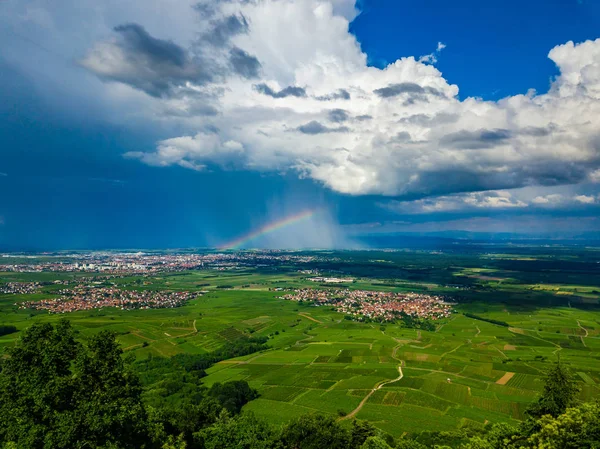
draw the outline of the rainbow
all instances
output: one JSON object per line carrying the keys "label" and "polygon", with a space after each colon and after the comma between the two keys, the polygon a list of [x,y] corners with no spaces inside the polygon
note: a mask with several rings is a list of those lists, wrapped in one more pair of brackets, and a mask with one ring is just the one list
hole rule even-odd
{"label": "rainbow", "polygon": [[257,238],[309,218],[315,215],[318,211],[318,209],[313,209],[311,210],[306,210],[279,220],[274,221],[258,229],[239,237],[236,239],[218,248],[220,250],[228,250],[237,249],[249,242]]}

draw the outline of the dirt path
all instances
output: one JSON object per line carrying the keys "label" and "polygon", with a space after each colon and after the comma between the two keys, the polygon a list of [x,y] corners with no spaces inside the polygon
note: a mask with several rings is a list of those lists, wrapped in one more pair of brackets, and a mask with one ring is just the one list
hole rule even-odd
{"label": "dirt path", "polygon": [[196,320],[197,322],[196,318],[193,322],[194,333],[195,332],[197,333],[198,331],[196,327]]}
{"label": "dirt path", "polygon": [[495,349],[506,359],[510,358],[508,357],[507,357],[505,353],[503,351],[498,348],[494,346]]}
{"label": "dirt path", "polygon": [[379,382],[363,399],[355,409],[345,416],[338,420],[341,421],[353,418],[362,408],[368,400],[376,391],[380,389],[384,386],[398,381],[403,378],[403,373],[400,364],[398,367],[399,375],[397,378],[390,380]]}
{"label": "dirt path", "polygon": [[481,331],[478,326],[475,326],[477,330],[477,332],[474,337],[476,338],[477,337],[480,335]]}
{"label": "dirt path", "polygon": [[589,331],[581,325],[581,324],[579,320],[577,320],[577,323],[580,328],[585,331],[585,336],[580,336],[581,341],[584,347],[588,347],[587,346],[585,342],[584,337],[588,337],[589,335]]}
{"label": "dirt path", "polygon": [[347,415],[338,419],[340,421],[350,419],[354,417],[362,408],[371,396],[378,390],[385,385],[393,383],[398,381],[403,378],[403,374],[402,367],[403,361],[397,357],[397,351],[405,343],[400,343],[394,347],[392,353],[392,358],[396,359],[399,363],[398,368],[399,376],[395,379],[383,381],[378,382],[373,388],[363,399],[356,408]]}
{"label": "dirt path", "polygon": [[459,344],[458,346],[453,349],[446,352],[442,354],[441,355],[441,359],[449,354],[453,353],[463,346],[465,345],[463,344]]}
{"label": "dirt path", "polygon": [[322,324],[322,322],[304,313],[299,313],[297,314],[305,318],[317,323]]}

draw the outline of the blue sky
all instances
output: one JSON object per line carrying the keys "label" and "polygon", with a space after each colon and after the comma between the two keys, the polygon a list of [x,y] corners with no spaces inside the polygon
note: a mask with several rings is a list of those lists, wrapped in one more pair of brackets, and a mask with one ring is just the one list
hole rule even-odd
{"label": "blue sky", "polygon": [[201,2],[134,1],[127,3],[60,0],[51,6],[43,0],[0,2],[0,214],[0,248],[186,247],[219,245],[264,224],[307,209],[319,209],[314,218],[254,242],[257,246],[347,246],[360,235],[378,233],[486,232],[568,237],[600,231],[600,70],[600,3],[585,0],[539,2],[409,1],[288,0]]}

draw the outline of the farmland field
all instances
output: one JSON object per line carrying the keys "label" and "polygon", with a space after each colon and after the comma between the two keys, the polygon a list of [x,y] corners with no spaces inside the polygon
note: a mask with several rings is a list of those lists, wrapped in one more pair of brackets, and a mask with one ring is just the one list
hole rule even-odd
{"label": "farmland field", "polygon": [[[114,331],[125,352],[139,361],[150,357],[169,357],[182,353],[202,354],[212,352],[245,336],[268,336],[268,350],[218,362],[208,369],[203,381],[206,386],[230,380],[245,380],[261,394],[244,408],[279,424],[307,412],[321,412],[341,418],[365,419],[394,436],[436,430],[450,430],[466,424],[480,426],[492,422],[521,420],[528,405],[542,389],[544,372],[560,357],[572,370],[581,386],[581,399],[600,398],[600,263],[600,252],[593,249],[564,250],[523,247],[449,253],[420,251],[408,252],[305,252],[308,262],[280,262],[267,267],[242,264],[226,270],[209,267],[179,272],[117,277],[112,281],[120,289],[204,292],[177,308],[121,310],[113,307],[52,315],[45,311],[18,308],[21,302],[55,298],[58,289],[48,281],[78,278],[78,273],[0,272],[0,285],[10,282],[43,282],[42,288],[34,294],[0,294],[0,316],[3,325],[15,325],[19,332],[34,322],[54,322],[63,317],[70,319],[82,340],[103,329]],[[430,331],[396,322],[356,321],[330,307],[282,299],[283,292],[303,288],[338,288],[310,281],[306,270],[354,278],[344,289],[399,292],[417,292],[444,295],[452,304],[453,314],[436,321]],[[13,346],[19,337],[17,331],[0,337],[0,347]]]}

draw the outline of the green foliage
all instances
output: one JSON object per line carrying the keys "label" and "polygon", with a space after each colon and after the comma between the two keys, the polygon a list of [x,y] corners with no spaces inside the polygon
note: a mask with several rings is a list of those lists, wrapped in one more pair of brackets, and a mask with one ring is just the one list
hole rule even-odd
{"label": "green foliage", "polygon": [[50,324],[33,324],[22,336],[17,346],[12,348],[0,374],[0,440],[14,442],[18,448],[70,448],[99,447],[140,448],[149,446],[146,412],[141,400],[141,389],[137,378],[124,363],[121,350],[112,333],[104,331],[92,337],[86,347],[76,342],[73,331],[68,321],[62,320],[55,327]]}
{"label": "green foliage", "polygon": [[362,446],[369,438],[377,436],[379,432],[372,424],[367,421],[363,421],[353,420],[352,427],[350,433],[350,445],[354,448],[358,448]]}
{"label": "green foliage", "polygon": [[559,361],[555,365],[547,374],[543,392],[536,402],[531,405],[527,412],[529,416],[536,418],[542,417],[544,415],[549,415],[556,417],[565,412],[568,407],[574,405],[579,388],[568,369]]}
{"label": "green foliage", "polygon": [[408,439],[402,439],[398,441],[397,442],[395,446],[396,449],[427,449],[427,447],[417,441]]}
{"label": "green foliage", "polygon": [[542,417],[539,421],[539,430],[530,436],[528,440],[529,448],[550,448],[573,449],[597,449],[600,445],[600,407],[598,403],[584,404],[578,407],[567,409],[565,413],[555,418],[548,415]]}
{"label": "green foliage", "polygon": [[194,435],[196,443],[207,449],[219,449],[223,448],[234,449],[273,449],[281,447],[277,438],[276,431],[265,422],[256,418],[253,414],[245,414],[237,417],[231,418],[225,413],[214,425],[199,432]]}
{"label": "green foliage", "polygon": [[360,447],[360,449],[391,449],[391,446],[386,443],[386,441],[379,437],[375,436],[371,436],[366,439],[366,441]]}
{"label": "green foliage", "polygon": [[281,435],[281,442],[285,448],[296,449],[345,449],[349,446],[351,439],[349,432],[338,424],[333,417],[314,414],[302,416],[293,420],[283,428]]}
{"label": "green foliage", "polygon": [[250,401],[258,397],[258,392],[254,389],[250,388],[246,381],[231,381],[223,384],[219,383],[215,383],[208,392],[209,396],[216,399],[227,411],[233,414],[239,413],[244,405]]}

